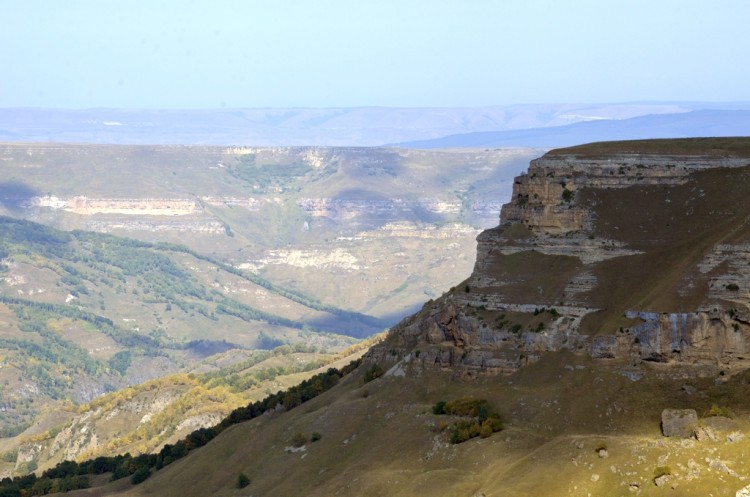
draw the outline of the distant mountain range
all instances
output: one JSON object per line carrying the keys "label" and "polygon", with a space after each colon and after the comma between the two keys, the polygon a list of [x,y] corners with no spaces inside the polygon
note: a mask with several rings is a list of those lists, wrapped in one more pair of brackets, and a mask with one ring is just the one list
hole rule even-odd
{"label": "distant mountain range", "polygon": [[[750,103],[651,102],[646,103],[568,104],[544,104],[455,108],[387,108],[379,107],[308,109],[129,110],[117,109],[42,109],[28,108],[0,109],[0,141],[118,144],[250,145],[255,146],[381,146],[387,144],[402,144],[407,147],[526,146],[560,146],[585,141],[620,138],[612,131],[622,126],[647,133],[631,135],[646,138],[650,129],[656,127],[662,136],[692,136],[714,130],[707,129],[704,120],[719,119],[737,123],[748,122],[743,115],[724,111],[750,111]],[[690,111],[703,111],[694,116]]]}
{"label": "distant mountain range", "polygon": [[750,135],[750,110],[706,110],[669,114],[647,115],[620,120],[615,119],[590,121],[561,126],[515,130],[467,133],[448,136],[436,139],[407,142],[398,144],[398,146],[421,149],[442,148],[492,148],[517,146],[547,148],[565,147],[579,144],[599,141],[691,137],[725,137]]}

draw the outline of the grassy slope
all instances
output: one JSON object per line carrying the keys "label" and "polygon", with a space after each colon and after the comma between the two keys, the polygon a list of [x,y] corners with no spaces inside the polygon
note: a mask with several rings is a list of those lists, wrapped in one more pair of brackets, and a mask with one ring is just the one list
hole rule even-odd
{"label": "grassy slope", "polygon": [[[698,264],[715,245],[725,243],[740,243],[747,240],[746,222],[750,217],[750,198],[747,194],[750,184],[750,168],[716,169],[693,174],[684,185],[672,187],[635,187],[619,190],[593,190],[581,192],[582,203],[596,205],[595,233],[599,236],[626,242],[628,247],[644,251],[644,254],[612,259],[596,265],[595,272],[600,286],[588,296],[592,306],[605,310],[587,319],[587,330],[611,331],[618,316],[631,309],[656,310],[663,312],[684,312],[714,304],[707,300],[708,274],[701,274],[697,269]],[[637,217],[633,217],[632,205],[638,205]]]}
{"label": "grassy slope", "polygon": [[551,150],[546,154],[550,157],[572,155],[581,158],[593,159],[611,157],[618,154],[661,155],[682,156],[725,157],[750,157],[750,138],[746,137],[722,138],[708,138],[662,139],[598,142]]}
{"label": "grassy slope", "polygon": [[[288,388],[330,367],[339,367],[361,356],[370,345],[382,337],[376,337],[359,343],[336,354],[296,352],[287,345],[271,351],[240,352],[234,351],[217,355],[203,361],[188,374],[171,375],[101,396],[87,404],[77,406],[67,403],[45,411],[38,418],[33,427],[16,437],[0,440],[0,453],[4,454],[33,446],[44,447],[33,460],[41,472],[68,457],[81,461],[104,455],[129,452],[134,455],[158,450],[166,443],[174,443],[200,426],[216,424],[234,409],[262,399],[271,394]],[[11,471],[15,465],[15,461],[0,461],[0,470]],[[64,449],[78,447],[74,456],[66,456]]]}
{"label": "grassy slope", "polygon": [[29,222],[0,217],[1,247],[6,263],[0,270],[4,281],[0,285],[0,353],[4,367],[0,369],[5,411],[0,428],[18,431],[53,400],[85,401],[103,392],[194,367],[203,357],[232,348],[269,348],[285,343],[298,343],[329,354],[354,342],[352,338],[322,331],[315,323],[325,321],[331,329],[362,336],[382,329],[376,320],[320,303],[297,292],[292,292],[257,277],[196,255],[177,246],[154,245],[95,233],[58,231]]}
{"label": "grassy slope", "polygon": [[[716,401],[737,411],[742,432],[749,429],[744,393],[745,376],[717,386],[712,379],[687,381],[701,392],[691,397],[680,386],[685,382],[660,378],[658,368],[637,383],[626,379],[609,362],[594,362],[566,353],[554,354],[512,376],[485,378],[473,383],[454,382],[447,373],[429,372],[403,378],[382,378],[362,386],[356,378],[349,378],[331,391],[287,413],[267,415],[231,428],[202,449],[158,472],[137,488],[121,483],[72,495],[196,495],[267,495],[273,493],[293,495],[436,496],[467,495],[561,496],[568,495],[628,495],[628,485],[637,483],[646,495],[671,495],[668,488],[657,488],[652,481],[655,468],[666,465],[684,477],[689,459],[697,460],[702,468],[700,479],[680,486],[681,496],[706,495],[706,490],[718,488],[738,489],[745,485],[739,479],[708,469],[692,445],[661,437],[659,430],[660,411],[666,407],[691,407],[703,412]],[[443,419],[430,413],[435,401],[470,396],[485,397],[505,416],[507,429],[487,439],[475,439],[460,445],[447,444],[448,434],[435,432],[434,427]],[[729,443],[722,441],[700,443],[701,452],[720,459],[741,475],[750,475],[750,464],[740,454],[750,448],[748,442]],[[308,444],[305,452],[290,453],[285,449],[295,432],[309,433],[321,432],[322,440]],[[232,488],[240,471],[253,481],[243,492]],[[594,449],[606,445],[610,458],[600,459]]]}

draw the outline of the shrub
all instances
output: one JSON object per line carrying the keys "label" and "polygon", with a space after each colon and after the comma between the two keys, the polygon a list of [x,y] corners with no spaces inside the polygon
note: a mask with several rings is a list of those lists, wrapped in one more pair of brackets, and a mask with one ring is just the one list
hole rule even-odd
{"label": "shrub", "polygon": [[6,452],[2,454],[2,459],[3,461],[12,463],[16,462],[18,454],[18,450],[16,448],[15,450],[11,450]]}
{"label": "shrub", "polygon": [[492,435],[493,431],[493,427],[492,422],[491,420],[487,419],[482,424],[480,428],[479,436],[483,438],[487,438]]}
{"label": "shrub", "polygon": [[734,417],[734,413],[730,408],[726,407],[721,407],[714,403],[703,415],[703,417],[713,417],[720,416],[725,417],[732,418]]}
{"label": "shrub", "polygon": [[465,398],[449,402],[445,404],[445,413],[460,416],[468,416],[475,417],[479,416],[480,410],[483,407],[487,406],[487,401],[484,399]]}
{"label": "shrub", "polygon": [[310,442],[314,442],[319,441],[322,437],[322,435],[318,432],[313,432],[312,435],[311,433]]}
{"label": "shrub", "polygon": [[730,283],[725,286],[726,289],[732,291],[739,291],[739,287],[738,285],[734,283]]}
{"label": "shrub", "polygon": [[151,476],[151,471],[150,467],[141,467],[133,473],[130,480],[132,484],[136,485],[141,483],[147,479]]}
{"label": "shrub", "polygon": [[307,442],[307,437],[303,434],[301,432],[297,432],[292,438],[290,442],[293,447],[298,448],[304,446]]}
{"label": "shrub", "polygon": [[365,374],[363,378],[363,382],[366,383],[378,378],[384,374],[382,367],[377,364],[373,364],[373,365]]}
{"label": "shrub", "polygon": [[237,478],[236,487],[236,488],[241,489],[247,487],[251,482],[250,478],[246,475],[244,473],[240,473]]}
{"label": "shrub", "polygon": [[562,198],[564,202],[571,202],[573,199],[574,193],[566,188],[564,188],[562,194]]}
{"label": "shrub", "polygon": [[[503,429],[503,424],[499,414],[493,411],[485,399],[464,398],[449,402],[439,401],[432,409],[433,414],[446,414],[474,418],[460,420],[453,424],[450,441],[454,444],[458,444],[478,436],[485,438],[489,437],[493,433]],[[443,431],[448,425],[441,424],[436,427],[436,431]]]}

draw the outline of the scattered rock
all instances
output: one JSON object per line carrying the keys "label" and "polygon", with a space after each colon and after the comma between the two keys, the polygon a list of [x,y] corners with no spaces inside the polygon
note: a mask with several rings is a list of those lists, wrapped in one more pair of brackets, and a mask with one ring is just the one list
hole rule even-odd
{"label": "scattered rock", "polygon": [[698,420],[697,413],[694,409],[663,409],[661,417],[662,434],[667,437],[691,438],[694,434],[694,428]]}
{"label": "scattered rock", "polygon": [[690,459],[688,463],[688,470],[684,480],[689,481],[696,479],[700,477],[700,473],[701,467],[697,462],[692,459]]}
{"label": "scattered rock", "polygon": [[691,439],[685,439],[680,441],[680,446],[683,448],[691,448],[695,447],[695,441]]}
{"label": "scattered rock", "polygon": [[663,485],[669,484],[668,483],[670,479],[670,475],[662,475],[655,478],[654,479],[654,484],[658,487],[665,486]]}
{"label": "scattered rock", "polygon": [[694,435],[696,439],[701,442],[708,441],[716,441],[717,437],[715,431],[711,427],[703,425],[704,426],[696,426],[694,429]]}
{"label": "scattered rock", "polygon": [[747,486],[741,489],[736,492],[735,497],[750,497],[750,485]]}
{"label": "scattered rock", "polygon": [[598,474],[592,474],[591,477],[591,481],[593,482],[597,482],[599,479],[600,478]]}
{"label": "scattered rock", "polygon": [[698,392],[697,391],[697,390],[694,386],[686,384],[682,386],[682,390],[688,395],[693,395]]}
{"label": "scattered rock", "polygon": [[702,424],[711,428],[716,432],[733,432],[739,430],[739,425],[733,420],[727,417],[721,416],[711,416],[713,417],[708,417],[703,420]]}
{"label": "scattered rock", "polygon": [[709,467],[714,470],[727,474],[734,477],[739,477],[739,475],[733,470],[728,467],[724,462],[719,459],[714,459],[709,462]]}
{"label": "scattered rock", "polygon": [[738,442],[743,440],[744,438],[744,434],[738,431],[736,431],[731,433],[727,434],[726,438],[727,442]]}
{"label": "scattered rock", "polygon": [[608,451],[605,449],[603,448],[598,450],[598,456],[603,459],[605,459],[609,457]]}

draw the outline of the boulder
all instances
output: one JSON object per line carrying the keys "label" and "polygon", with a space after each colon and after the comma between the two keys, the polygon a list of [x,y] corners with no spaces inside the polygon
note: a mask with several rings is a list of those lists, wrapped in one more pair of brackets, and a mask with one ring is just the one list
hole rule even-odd
{"label": "boulder", "polygon": [[697,413],[694,409],[663,409],[661,416],[661,424],[663,436],[670,437],[691,438],[694,434],[694,429],[698,420]]}
{"label": "boulder", "polygon": [[739,427],[738,423],[731,419],[727,417],[721,416],[712,416],[704,419],[703,422],[704,425],[711,428],[716,432],[732,432],[737,431]]}
{"label": "boulder", "polygon": [[706,426],[701,424],[694,427],[694,435],[696,439],[700,442],[709,441],[715,441],[718,439],[714,430],[710,426]]}

